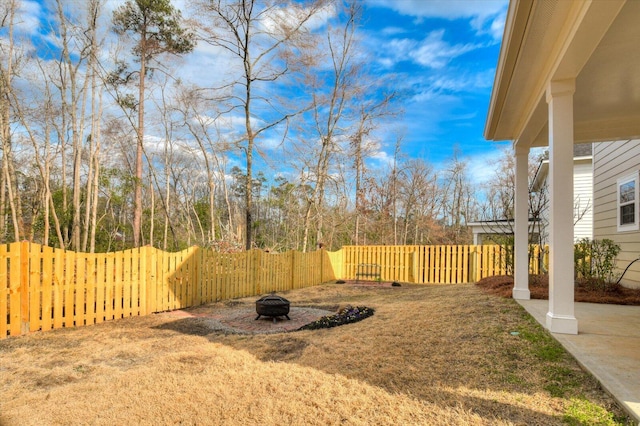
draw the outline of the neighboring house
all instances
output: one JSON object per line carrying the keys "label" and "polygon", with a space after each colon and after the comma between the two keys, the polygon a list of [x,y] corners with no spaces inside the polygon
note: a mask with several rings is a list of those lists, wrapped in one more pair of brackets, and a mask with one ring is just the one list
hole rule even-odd
{"label": "neighboring house", "polygon": [[[494,244],[498,241],[496,237],[506,236],[513,236],[514,222],[513,220],[503,219],[505,220],[494,220],[471,222],[468,225],[473,234],[473,245]],[[530,236],[533,244],[540,241],[540,232],[538,224],[530,218],[528,226]]]}
{"label": "neighboring house", "polygon": [[[579,241],[584,238],[593,239],[593,166],[592,143],[575,144],[573,148],[573,166],[574,230],[573,237],[575,242]],[[548,190],[549,158],[547,154],[540,163],[533,181],[531,191],[536,192],[543,190]],[[543,222],[541,229],[541,241],[546,244],[549,240],[548,230],[549,210],[548,205],[541,212],[541,219]]]}
{"label": "neighboring house", "polygon": [[[617,151],[619,159],[631,159],[634,153],[618,145],[640,137],[640,24],[640,0],[581,1],[538,0],[510,0],[484,135],[488,141],[512,140],[516,160],[515,219],[515,267],[513,296],[517,299],[529,299],[527,230],[528,216],[528,155],[531,148],[549,146],[549,298],[546,325],[551,332],[578,334],[578,323],[574,313],[573,214],[573,144],[612,140],[610,150]],[[616,234],[618,241],[624,241],[626,252],[634,250],[639,235],[636,230],[638,206],[638,165],[616,164],[611,154],[611,169],[600,165],[601,151],[596,147],[594,200],[595,212],[595,237],[599,238],[603,233]]]}
{"label": "neighboring house", "polygon": [[[574,198],[574,242],[585,238],[593,239],[593,166],[592,143],[573,145],[573,176]],[[473,245],[479,245],[494,242],[493,238],[502,235],[513,235],[514,220],[492,220],[472,222],[468,224],[473,234]],[[538,225],[533,219],[529,218],[528,228],[530,243],[540,243],[545,244],[549,242],[548,227],[549,206],[545,205],[542,210],[540,217],[542,224]],[[549,166],[548,153],[540,162],[532,183],[531,192],[547,191]]]}
{"label": "neighboring house", "polygon": [[[617,265],[618,272],[622,273],[629,264],[640,256],[640,204],[639,190],[640,184],[640,140],[635,139],[622,142],[607,142],[594,144],[594,239],[611,239],[621,247]],[[640,288],[640,261],[630,266],[622,278],[621,284],[633,288]]]}

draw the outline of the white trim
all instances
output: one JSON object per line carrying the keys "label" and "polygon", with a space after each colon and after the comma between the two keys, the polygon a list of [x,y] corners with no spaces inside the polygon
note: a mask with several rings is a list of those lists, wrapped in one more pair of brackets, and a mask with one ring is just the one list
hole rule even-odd
{"label": "white trim", "polygon": [[[636,231],[640,229],[639,202],[639,187],[640,181],[638,171],[632,174],[618,179],[616,187],[616,201],[617,211],[616,215],[617,225],[617,231],[620,232]],[[633,223],[623,224],[621,222],[621,208],[626,205],[634,205],[634,219]],[[621,203],[620,191],[621,186],[633,182],[634,187],[633,190],[633,200],[625,203]]]}
{"label": "white trim", "polygon": [[[514,287],[512,293],[513,299],[526,300],[530,299],[530,291],[528,286],[529,274],[529,258],[528,254],[529,244],[528,225],[526,220],[528,216],[529,193],[528,190],[528,164],[529,148],[515,147],[515,187],[514,208],[515,206],[514,247],[515,256],[514,263]],[[535,222],[538,226],[540,222]]]}

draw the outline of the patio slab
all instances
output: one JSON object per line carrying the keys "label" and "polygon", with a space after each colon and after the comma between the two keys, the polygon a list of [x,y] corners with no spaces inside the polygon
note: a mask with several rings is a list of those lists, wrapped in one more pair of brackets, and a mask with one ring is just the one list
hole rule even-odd
{"label": "patio slab", "polygon": [[[573,335],[553,333],[557,341],[588,371],[599,381],[603,388],[613,396],[621,406],[640,426],[640,307],[586,303],[575,303],[575,316],[578,321],[579,335]],[[548,300],[517,300],[539,323],[545,326],[548,304]]]}

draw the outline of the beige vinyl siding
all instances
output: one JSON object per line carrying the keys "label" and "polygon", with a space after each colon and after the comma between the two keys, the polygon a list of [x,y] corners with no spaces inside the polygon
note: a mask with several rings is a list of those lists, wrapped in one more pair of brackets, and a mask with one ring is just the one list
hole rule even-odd
{"label": "beige vinyl siding", "polygon": [[587,158],[574,160],[574,203],[575,207],[574,230],[574,240],[577,241],[583,238],[592,238],[593,234],[593,171],[591,157]]}
{"label": "beige vinyl siding", "polygon": [[[617,193],[618,189],[617,182],[619,178],[627,176],[640,170],[640,140],[633,140],[629,141],[594,143],[594,207],[593,211],[594,239],[611,239],[620,245],[622,251],[618,256],[618,268],[620,273],[636,258],[640,255],[640,231],[618,232],[617,227]],[[626,273],[621,283],[627,287],[640,288],[640,261],[633,264]]]}
{"label": "beige vinyl siding", "polygon": [[[574,204],[580,212],[585,212],[579,220],[574,210],[574,241],[578,241],[583,238],[593,238],[593,169],[591,156],[582,157],[574,158]],[[548,224],[550,208],[550,199],[540,213],[544,224],[541,230],[541,244],[547,244],[549,241]],[[547,187],[547,183],[548,176],[545,176],[542,185]]]}

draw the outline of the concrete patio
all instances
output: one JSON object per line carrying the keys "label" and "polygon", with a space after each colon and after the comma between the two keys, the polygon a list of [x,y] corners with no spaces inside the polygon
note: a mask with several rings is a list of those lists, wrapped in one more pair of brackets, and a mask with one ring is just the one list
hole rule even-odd
{"label": "concrete patio", "polygon": [[[584,303],[575,303],[575,313],[579,326],[579,335],[553,333],[553,335],[577,361],[599,381],[604,389],[611,394],[636,422],[640,423],[640,307]],[[549,304],[548,300],[517,300],[541,325],[545,326]]]}

